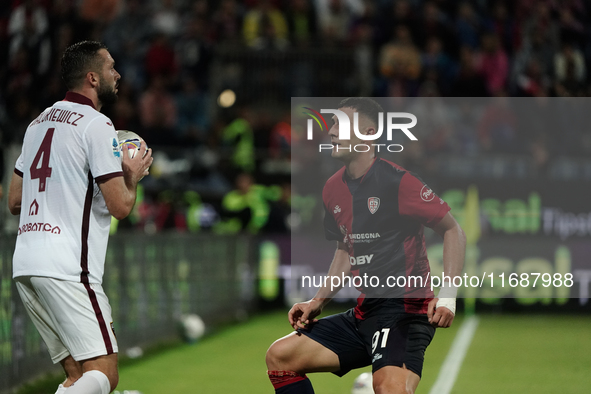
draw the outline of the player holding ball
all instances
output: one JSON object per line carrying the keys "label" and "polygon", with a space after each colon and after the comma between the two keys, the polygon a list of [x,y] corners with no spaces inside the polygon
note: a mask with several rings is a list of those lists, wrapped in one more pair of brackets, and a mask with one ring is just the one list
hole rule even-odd
{"label": "player holding ball", "polygon": [[[314,390],[306,374],[314,372],[331,372],[341,377],[352,369],[372,365],[373,387],[376,394],[414,393],[420,381],[425,350],[432,340],[436,328],[450,327],[454,318],[456,293],[450,283],[446,283],[435,299],[428,283],[430,276],[423,231],[425,225],[443,237],[443,256],[444,272],[452,277],[460,274],[463,266],[466,240],[464,233],[449,211],[449,206],[432,192],[420,179],[400,166],[376,156],[374,147],[366,152],[356,152],[350,147],[365,142],[353,134],[349,140],[339,140],[338,118],[334,117],[335,123],[328,131],[333,146],[332,155],[345,165],[326,182],[323,192],[325,212],[324,226],[326,238],[337,243],[336,251],[328,272],[329,277],[359,276],[378,277],[383,284],[388,277],[421,277],[425,286],[394,288],[364,285],[356,307],[345,312],[316,320],[325,306],[341,288],[332,289],[330,284],[319,289],[315,297],[307,302],[296,303],[287,314],[294,332],[274,342],[268,350],[266,359],[269,377],[277,394],[313,394]],[[348,98],[337,106],[352,120],[358,114],[360,132],[366,135],[375,135],[379,124],[379,114],[385,112],[378,103],[368,98]]]}
{"label": "player holding ball", "polygon": [[118,349],[108,299],[101,287],[111,216],[121,220],[130,213],[135,203],[137,183],[147,174],[152,161],[151,152],[142,140],[139,154],[130,156],[126,145],[120,152],[118,137],[111,120],[99,112],[103,105],[113,103],[117,98],[118,81],[121,77],[114,67],[115,62],[104,45],[98,42],[84,41],[67,47],[61,61],[62,78],[68,89],[65,99],[46,109],[27,127],[21,154],[17,160],[9,191],[8,201],[10,212],[21,217],[13,260],[13,274],[19,294],[29,315],[47,346],[53,363],[61,363],[67,377],[55,393],[80,394],[109,394],[118,384],[117,356]]}

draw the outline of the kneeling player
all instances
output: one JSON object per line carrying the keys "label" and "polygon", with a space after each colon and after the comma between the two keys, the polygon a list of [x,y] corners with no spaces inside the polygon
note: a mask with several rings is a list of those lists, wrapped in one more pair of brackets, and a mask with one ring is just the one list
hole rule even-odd
{"label": "kneeling player", "polygon": [[[305,374],[315,372],[331,372],[341,377],[352,369],[372,365],[374,390],[377,394],[392,393],[413,393],[420,382],[425,350],[430,343],[437,327],[445,328],[452,324],[455,311],[455,293],[448,282],[436,299],[429,286],[429,269],[423,233],[424,226],[430,227],[443,237],[444,251],[443,261],[445,274],[454,277],[462,271],[465,249],[465,235],[449,211],[449,206],[432,192],[420,179],[393,163],[376,157],[374,152],[357,152],[346,148],[362,141],[355,136],[346,141],[338,139],[338,120],[335,116],[335,124],[329,131],[332,144],[341,148],[333,151],[332,156],[343,161],[345,166],[328,180],[323,191],[325,211],[325,232],[328,239],[337,241],[337,249],[328,272],[328,276],[377,276],[384,284],[387,277],[418,277],[424,279],[423,286],[398,288],[364,286],[356,307],[346,312],[320,319],[315,319],[340,289],[321,288],[310,301],[295,304],[287,315],[295,332],[274,342],[268,350],[266,359],[269,376],[277,394],[307,394],[315,392]],[[354,120],[353,112],[359,113],[359,128],[363,134],[375,134],[381,107],[371,99],[351,98],[342,101],[338,108]],[[358,234],[375,234],[359,241]],[[370,260],[370,264],[351,264],[353,262]]]}

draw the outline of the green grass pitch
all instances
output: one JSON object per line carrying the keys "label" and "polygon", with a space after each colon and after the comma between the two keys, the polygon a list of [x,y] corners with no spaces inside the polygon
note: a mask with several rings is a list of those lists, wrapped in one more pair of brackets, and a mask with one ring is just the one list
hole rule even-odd
{"label": "green grass pitch", "polygon": [[[589,393],[591,389],[591,337],[590,332],[591,316],[507,316],[485,315],[480,317],[480,323],[454,387],[452,393]],[[273,393],[272,387],[266,376],[265,352],[272,341],[290,332],[285,311],[256,317],[246,323],[226,328],[196,344],[178,347],[121,368],[118,390],[138,390],[145,394],[176,393],[235,393],[248,394]],[[422,381],[416,393],[429,393],[461,321],[458,317],[452,328],[438,331],[427,352]],[[367,369],[349,372],[343,379],[330,374],[309,374],[317,394],[349,394],[354,378]]]}

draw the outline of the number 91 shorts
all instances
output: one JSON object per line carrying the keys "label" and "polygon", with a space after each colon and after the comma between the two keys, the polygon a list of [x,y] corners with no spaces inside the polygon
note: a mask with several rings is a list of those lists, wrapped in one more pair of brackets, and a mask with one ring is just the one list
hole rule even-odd
{"label": "number 91 shorts", "polygon": [[386,309],[383,314],[377,313],[363,320],[356,319],[353,308],[345,312],[323,318],[306,329],[299,329],[298,331],[336,353],[339,358],[340,368],[335,374],[341,377],[351,370],[371,365],[374,372],[385,366],[405,367],[421,377],[425,350],[430,343],[435,333],[435,329],[428,321],[426,314],[394,313]]}

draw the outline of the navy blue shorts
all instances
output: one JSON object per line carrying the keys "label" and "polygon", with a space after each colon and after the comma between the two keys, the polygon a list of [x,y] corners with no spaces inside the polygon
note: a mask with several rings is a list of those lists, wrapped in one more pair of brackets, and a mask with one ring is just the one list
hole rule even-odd
{"label": "navy blue shorts", "polygon": [[354,309],[345,312],[323,318],[306,329],[299,329],[298,331],[336,353],[339,358],[340,368],[335,374],[341,377],[351,370],[371,365],[374,372],[385,366],[404,366],[421,377],[425,350],[430,343],[435,333],[435,329],[428,321],[427,316],[423,314],[393,313],[376,314],[364,320],[357,319],[354,314]]}

